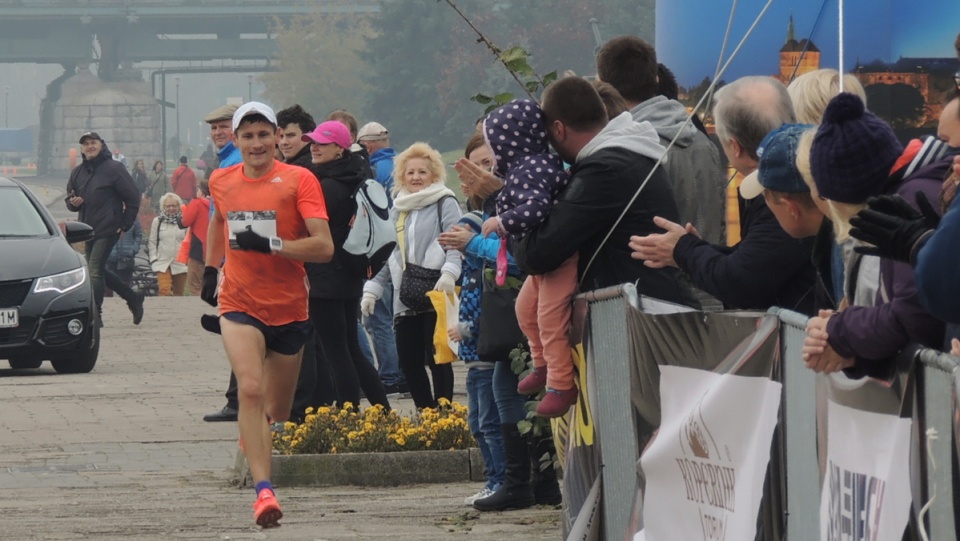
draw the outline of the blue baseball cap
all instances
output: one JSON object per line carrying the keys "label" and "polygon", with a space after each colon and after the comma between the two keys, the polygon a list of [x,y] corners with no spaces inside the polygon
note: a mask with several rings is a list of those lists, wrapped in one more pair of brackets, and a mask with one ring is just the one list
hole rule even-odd
{"label": "blue baseball cap", "polygon": [[741,195],[746,199],[752,199],[762,193],[763,189],[786,193],[809,193],[809,188],[803,179],[796,165],[797,151],[801,137],[807,131],[817,127],[807,124],[785,124],[766,135],[758,147],[759,165],[758,169],[744,180],[740,188]]}

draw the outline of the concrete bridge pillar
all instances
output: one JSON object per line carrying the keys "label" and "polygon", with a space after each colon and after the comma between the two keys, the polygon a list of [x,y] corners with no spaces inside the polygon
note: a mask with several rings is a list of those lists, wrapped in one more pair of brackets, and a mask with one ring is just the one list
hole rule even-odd
{"label": "concrete bridge pillar", "polygon": [[86,66],[81,66],[74,75],[63,82],[60,97],[54,104],[49,126],[44,127],[51,130],[49,168],[50,174],[69,174],[69,149],[77,147],[80,135],[87,131],[95,131],[104,139],[111,151],[119,149],[126,157],[129,168],[138,159],[143,159],[149,171],[153,161],[161,157],[161,137],[160,133],[161,109],[151,92],[150,84],[143,81],[126,80],[106,82],[93,75]]}

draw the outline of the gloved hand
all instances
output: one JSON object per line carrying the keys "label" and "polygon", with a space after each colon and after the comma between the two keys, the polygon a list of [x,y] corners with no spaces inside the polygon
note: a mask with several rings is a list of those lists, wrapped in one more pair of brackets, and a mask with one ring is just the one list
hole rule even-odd
{"label": "gloved hand", "polygon": [[455,284],[456,278],[451,274],[447,272],[442,272],[441,275],[436,284],[434,290],[443,292],[451,294],[455,292]]}
{"label": "gloved hand", "polygon": [[257,251],[263,253],[270,254],[271,252],[269,239],[253,231],[251,226],[247,226],[246,230],[236,233],[236,240],[237,244],[241,250]]}
{"label": "gloved hand", "polygon": [[217,285],[218,287],[218,268],[211,266],[206,266],[204,270],[200,295],[200,298],[212,306],[217,306],[218,302]]}
{"label": "gloved hand", "polygon": [[208,314],[205,314],[200,317],[201,323],[201,327],[209,332],[216,334],[221,334],[221,327],[219,319],[220,317]]}
{"label": "gloved hand", "polygon": [[854,249],[859,253],[878,256],[899,261],[911,263],[916,254],[917,243],[924,235],[938,226],[940,218],[924,194],[919,191],[915,198],[921,211],[917,211],[899,195],[872,197],[867,201],[869,208],[862,210],[849,220],[853,228],[850,233],[853,237],[873,245],[869,247],[863,246]]}
{"label": "gloved hand", "polygon": [[361,299],[360,304],[361,313],[365,316],[370,316],[374,313],[376,301],[378,300],[378,297],[372,293],[368,292],[364,292]]}

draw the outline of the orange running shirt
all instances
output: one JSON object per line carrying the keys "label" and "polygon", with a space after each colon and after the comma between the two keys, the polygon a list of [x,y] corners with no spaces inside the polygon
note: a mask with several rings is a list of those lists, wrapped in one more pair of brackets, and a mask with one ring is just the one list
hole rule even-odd
{"label": "orange running shirt", "polygon": [[236,249],[234,234],[248,227],[266,237],[277,236],[286,241],[309,236],[304,220],[310,218],[329,219],[319,183],[311,172],[303,168],[275,161],[273,170],[261,178],[251,179],[244,175],[242,163],[212,172],[209,185],[216,212],[225,223],[224,231],[225,263],[221,273],[219,297],[220,314],[228,312],[241,312],[254,317],[269,326],[278,326],[308,319],[309,285],[303,263],[286,257]]}

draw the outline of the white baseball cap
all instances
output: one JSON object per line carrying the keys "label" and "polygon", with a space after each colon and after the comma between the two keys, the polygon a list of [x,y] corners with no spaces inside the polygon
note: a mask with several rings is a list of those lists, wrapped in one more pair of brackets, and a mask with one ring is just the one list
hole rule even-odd
{"label": "white baseball cap", "polygon": [[240,106],[233,115],[232,124],[232,128],[234,132],[237,130],[243,118],[255,114],[259,114],[263,116],[276,127],[277,123],[276,116],[272,108],[265,104],[259,102],[251,101]]}
{"label": "white baseball cap", "polygon": [[383,125],[376,122],[369,122],[360,128],[358,134],[357,141],[376,140],[388,139],[388,130]]}

